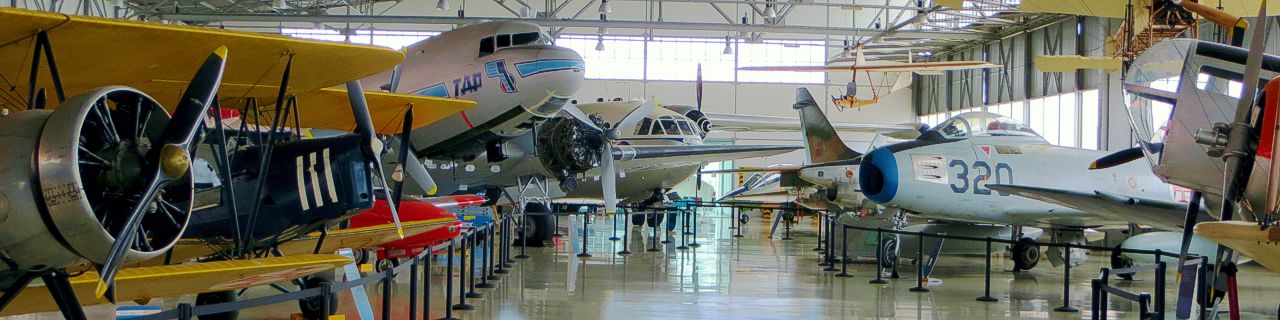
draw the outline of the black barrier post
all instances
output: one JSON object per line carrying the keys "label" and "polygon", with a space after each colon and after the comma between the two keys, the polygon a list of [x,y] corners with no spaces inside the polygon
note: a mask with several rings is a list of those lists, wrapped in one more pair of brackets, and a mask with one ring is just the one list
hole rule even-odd
{"label": "black barrier post", "polygon": [[917,268],[917,286],[909,289],[912,292],[928,292],[931,290],[924,286],[924,276],[923,274],[925,262],[923,259],[924,243],[925,232],[917,232],[918,240],[918,249],[916,262]]}
{"label": "black barrier post", "polygon": [[589,238],[587,234],[588,230],[588,224],[590,217],[590,210],[582,215],[582,233],[581,231],[582,245],[581,252],[576,255],[578,257],[589,257],[593,256],[588,252],[588,238]]}
{"label": "black barrier post", "polygon": [[457,319],[452,316],[452,311],[454,307],[452,294],[453,290],[453,286],[454,256],[456,239],[450,239],[447,248],[446,272],[444,277],[446,289],[444,293],[446,298],[445,309],[444,307],[446,313],[444,318],[440,318],[439,320],[450,320]]}
{"label": "black barrier post", "polygon": [[430,316],[431,276],[431,269],[434,261],[434,255],[431,247],[427,247],[426,249],[425,263],[423,264],[422,287],[423,294],[422,295],[422,320],[428,320]]}
{"label": "black barrier post", "polygon": [[[679,213],[674,215],[669,213],[664,213],[664,222],[662,222],[666,225],[662,227],[663,230],[670,229],[675,229],[673,228],[668,228],[665,226],[671,226],[676,225],[675,216],[683,216],[688,215],[678,210],[676,211]],[[674,244],[674,232],[672,231],[665,232],[666,238],[659,243],[666,244]]]}
{"label": "black barrier post", "polygon": [[[466,303],[467,275],[467,257],[459,257],[459,278],[457,295],[459,302],[451,307],[455,310],[474,310],[474,306]],[[468,243],[468,239],[469,235],[464,235],[462,241],[462,250],[463,254],[466,254]]]}
{"label": "black barrier post", "polygon": [[328,315],[333,306],[330,305],[333,293],[332,288],[332,282],[322,281],[319,286],[321,302],[321,313]]}
{"label": "black barrier post", "polygon": [[1150,294],[1144,292],[1140,293],[1138,301],[1139,307],[1139,315],[1140,319],[1146,319],[1150,313],[1149,306],[1152,298]]}
{"label": "black barrier post", "polygon": [[875,249],[876,254],[875,271],[875,278],[868,283],[877,284],[885,284],[889,282],[884,279],[882,274],[884,261],[883,252],[882,229],[878,227],[876,229],[876,237],[877,243]]}
{"label": "black barrier post", "polygon": [[991,296],[991,266],[992,244],[991,238],[987,236],[985,243],[986,247],[985,262],[984,294],[984,295],[977,298],[976,301],[991,302],[999,301],[998,299]]}
{"label": "black barrier post", "polygon": [[651,247],[645,251],[652,252],[657,252],[662,251],[658,248],[659,229],[659,223],[657,223],[658,214],[656,210],[652,215],[651,213],[649,222],[652,222]]}
{"label": "black barrier post", "polygon": [[553,222],[553,233],[551,237],[561,237],[564,235],[559,232],[559,219],[560,215],[556,214],[554,208],[550,214],[552,216]]}
{"label": "black barrier post", "polygon": [[1103,288],[1107,286],[1109,281],[1110,269],[1108,268],[1103,268],[1100,270],[1099,289],[1101,293],[1098,297],[1099,312],[1095,314],[1101,319],[1107,319],[1107,314],[1106,310],[1107,308],[1109,299],[1108,294]]}
{"label": "black barrier post", "polygon": [[847,243],[847,234],[848,226],[841,224],[841,256],[842,254],[840,273],[834,276],[845,278],[853,276],[847,272],[847,269],[849,261]]}
{"label": "black barrier post", "polygon": [[[623,245],[622,249],[615,254],[622,255],[628,255],[632,253],[629,250],[629,240],[630,228],[624,227],[623,230]],[[625,226],[628,224],[631,218],[631,212],[627,211],[627,212],[622,219]]]}
{"label": "black barrier post", "polygon": [[177,319],[182,320],[188,320],[192,319],[193,315],[193,308],[191,304],[185,303],[180,303],[177,307]]}
{"label": "black barrier post", "polygon": [[[784,213],[783,212],[779,212],[783,220],[784,226],[784,237],[780,240],[793,240],[791,237],[791,217]],[[786,210],[784,209],[779,209],[779,211]]]}
{"label": "black barrier post", "polygon": [[[480,265],[481,273],[479,279],[482,281],[478,284],[474,284],[474,278],[472,281],[475,288],[494,288],[497,286],[489,282],[489,279],[498,280],[496,276],[490,273],[491,267],[491,260],[492,246],[490,245],[492,242],[492,225],[489,225],[479,234],[484,236],[484,243],[478,245],[480,248],[485,250],[483,254],[481,254],[482,264]],[[478,238],[476,241],[480,241]]]}
{"label": "black barrier post", "polygon": [[612,236],[608,238],[608,240],[615,241],[621,240],[621,238],[617,236],[618,230],[618,224],[619,216],[616,211],[612,215],[613,231]]}
{"label": "black barrier post", "polygon": [[[497,232],[493,227],[500,224],[493,224],[487,230],[487,234],[485,243],[487,248],[485,261],[486,265],[485,269],[488,273],[486,280],[491,280],[496,281],[502,279],[496,274],[495,250],[499,250],[495,247]],[[484,284],[489,284],[485,288],[493,288],[497,286],[492,284],[487,281],[481,283]]]}
{"label": "black barrier post", "polygon": [[738,225],[737,224],[736,234],[732,237],[738,238],[745,237],[742,235],[742,231],[745,227],[745,226],[740,219],[740,214],[736,207],[731,207],[731,215],[732,215],[731,219],[735,221]]}
{"label": "black barrier post", "polygon": [[383,278],[381,279],[382,289],[382,305],[381,309],[382,313],[382,319],[391,319],[391,298],[393,286],[394,274],[394,268],[386,268],[382,274]]}
{"label": "black barrier post", "polygon": [[[823,237],[825,222],[825,216],[821,213],[819,213],[817,233],[816,236],[817,246],[811,250],[817,252],[823,252],[820,254],[825,254],[825,248],[826,242]],[[818,266],[825,266],[826,261],[825,260]]]}
{"label": "black barrier post", "polygon": [[690,243],[687,245],[692,248],[697,248],[701,246],[697,241],[698,227],[698,212],[696,208],[692,212],[691,223],[692,233],[690,236]]}
{"label": "black barrier post", "polygon": [[1156,315],[1155,319],[1164,319],[1165,313],[1165,286],[1167,265],[1165,261],[1158,260],[1155,278],[1156,283],[1155,284],[1154,307]]}
{"label": "black barrier post", "polygon": [[1070,273],[1071,267],[1071,255],[1070,250],[1072,249],[1069,245],[1063,247],[1064,263],[1063,294],[1063,305],[1053,310],[1057,312],[1078,312],[1078,309],[1070,306],[1070,295],[1071,277]]}
{"label": "black barrier post", "polygon": [[737,229],[739,228],[738,221],[738,217],[736,213],[736,207],[730,207],[731,211],[730,212],[730,217],[731,223],[729,227],[730,230]]}
{"label": "black barrier post", "polygon": [[[503,236],[503,240],[501,244],[504,258],[501,266],[505,269],[513,267],[512,264],[516,262],[511,254],[512,238],[513,229],[512,224],[514,219],[512,215],[506,215],[503,219],[505,223],[502,232]],[[507,273],[504,269],[501,273]]]}
{"label": "black barrier post", "polygon": [[689,233],[690,229],[690,215],[686,214],[681,214],[681,225],[680,240],[681,244],[675,248],[678,250],[686,250],[690,248],[688,238]]}
{"label": "black barrier post", "polygon": [[836,266],[836,258],[834,254],[835,243],[834,234],[835,216],[827,216],[822,219],[827,219],[826,224],[826,247],[823,252],[825,255],[827,267],[822,270],[829,272],[840,271]]}
{"label": "black barrier post", "polygon": [[485,295],[476,291],[477,286],[475,273],[477,265],[476,262],[477,250],[479,239],[479,233],[481,229],[474,229],[469,236],[470,240],[469,248],[469,260],[468,267],[464,268],[467,272],[467,277],[469,285],[469,289],[465,296],[468,298],[481,298]]}
{"label": "black barrier post", "polygon": [[514,257],[517,259],[526,259],[530,257],[526,253],[528,239],[530,238],[530,233],[534,230],[524,230],[530,228],[536,228],[536,226],[531,226],[528,222],[526,217],[527,213],[522,213],[521,218],[519,223],[522,230],[521,234],[521,238],[520,253]]}
{"label": "black barrier post", "polygon": [[408,304],[409,302],[408,319],[412,320],[417,319],[417,311],[418,281],[420,274],[419,268],[420,266],[420,257],[415,256],[410,259],[410,265],[409,295]]}
{"label": "black barrier post", "polygon": [[1198,274],[1197,279],[1197,290],[1200,294],[1197,297],[1196,301],[1199,301],[1199,312],[1202,320],[1207,317],[1209,311],[1207,305],[1210,303],[1204,303],[1207,299],[1207,294],[1209,287],[1207,280],[1207,276],[1209,271],[1208,256],[1203,256],[1199,267],[1197,271]]}
{"label": "black barrier post", "polygon": [[1091,303],[1090,307],[1091,319],[1098,319],[1101,307],[1099,304],[1100,294],[1102,294],[1101,285],[1101,281],[1098,279],[1090,279],[1090,291]]}

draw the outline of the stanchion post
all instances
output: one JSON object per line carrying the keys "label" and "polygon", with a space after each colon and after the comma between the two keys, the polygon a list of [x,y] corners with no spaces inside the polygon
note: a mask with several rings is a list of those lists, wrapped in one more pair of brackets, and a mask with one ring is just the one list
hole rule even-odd
{"label": "stanchion post", "polygon": [[686,250],[690,248],[688,238],[690,231],[690,215],[686,213],[687,214],[681,214],[681,220],[680,245],[675,248],[678,250]]}
{"label": "stanchion post", "polygon": [[528,222],[527,213],[522,212],[520,216],[520,221],[520,227],[523,231],[521,234],[520,253],[514,257],[517,259],[528,259],[529,257],[526,251],[527,247],[527,243],[531,237],[528,235],[534,230],[525,230],[531,228],[536,228],[536,226],[531,226]]}
{"label": "stanchion post", "polygon": [[446,289],[444,293],[446,301],[445,306],[445,317],[438,320],[457,320],[452,315],[452,310],[458,307],[453,304],[453,279],[454,264],[456,239],[450,239],[449,245],[447,247],[447,255],[445,279],[445,283]]}
{"label": "stanchion post", "polygon": [[657,252],[662,251],[658,248],[659,228],[657,221],[658,214],[656,211],[653,213],[651,213],[649,221],[653,223],[652,228],[651,241],[651,247],[645,251],[652,252]]}
{"label": "stanchion post", "polygon": [[698,212],[696,208],[692,211],[691,220],[692,218],[691,226],[692,232],[688,246],[692,248],[697,248],[702,245],[697,242],[698,230]]}
{"label": "stanchion post", "polygon": [[[615,254],[622,255],[628,255],[632,253],[629,250],[629,240],[630,228],[623,227],[623,240],[622,249]],[[624,216],[622,219],[625,224],[629,223],[632,213],[628,211],[624,211]]]}
{"label": "stanchion post", "polygon": [[422,272],[422,292],[423,290],[422,299],[422,319],[426,320],[430,319],[431,284],[431,271],[434,260],[434,254],[431,247],[427,247]]}
{"label": "stanchion post", "polygon": [[319,287],[321,300],[321,312],[327,315],[334,308],[331,304],[331,300],[334,293],[332,289],[332,283],[325,281],[320,283]]}
{"label": "stanchion post", "polygon": [[408,319],[413,320],[417,320],[418,292],[418,282],[420,275],[420,257],[415,256],[410,259],[410,270],[409,274],[410,278],[409,283],[409,297],[408,302],[409,306],[408,315]]}
{"label": "stanchion post", "polygon": [[582,239],[582,245],[581,252],[575,256],[583,258],[592,256],[588,251],[588,224],[590,217],[590,212],[582,214],[582,231],[580,235]]}
{"label": "stanchion post", "polygon": [[842,254],[840,273],[834,276],[845,278],[852,277],[852,275],[848,273],[847,269],[849,261],[848,255],[847,238],[848,226],[841,224],[841,256]]}
{"label": "stanchion post", "polygon": [[924,277],[923,272],[925,263],[923,259],[924,243],[925,232],[917,232],[918,242],[918,246],[916,263],[917,269],[917,286],[909,289],[912,292],[928,292],[931,290],[924,286]]}
{"label": "stanchion post", "polygon": [[1090,309],[1091,315],[1091,319],[1099,319],[1099,315],[1102,311],[1102,307],[1100,304],[1100,294],[1102,294],[1101,285],[1101,281],[1098,279],[1090,279],[1091,299],[1091,304]]}
{"label": "stanchion post", "polygon": [[511,235],[513,232],[513,228],[512,224],[515,218],[511,215],[505,215],[503,219],[505,223],[502,231],[503,239],[501,243],[503,256],[503,262],[501,265],[504,269],[502,273],[506,273],[505,269],[510,268],[514,266],[512,264],[516,262],[511,254],[511,249],[513,238]]}
{"label": "stanchion post", "polygon": [[1063,294],[1063,305],[1053,310],[1057,312],[1078,312],[1078,309],[1070,306],[1070,301],[1071,299],[1070,294],[1071,278],[1070,274],[1071,264],[1071,253],[1070,255],[1071,246],[1067,245],[1063,247],[1064,263]]}
{"label": "stanchion post", "polygon": [[884,258],[883,248],[882,229],[878,226],[876,229],[876,237],[877,243],[875,248],[876,258],[875,269],[875,278],[868,283],[877,284],[885,284],[889,282],[883,278],[883,272]]}
{"label": "stanchion post", "polygon": [[381,299],[382,304],[381,309],[382,319],[391,319],[391,300],[394,276],[394,268],[387,268],[382,273],[381,286],[382,284],[382,295]]}
{"label": "stanchion post", "polygon": [[177,319],[182,320],[189,320],[193,318],[193,308],[191,304],[185,303],[180,303],[177,307]]}
{"label": "stanchion post", "polygon": [[[458,310],[473,310],[474,306],[466,303],[467,277],[467,262],[465,257],[460,257],[459,262],[459,278],[457,295],[458,299],[458,304],[453,305],[451,309]],[[467,242],[468,240],[465,235],[462,241],[462,251],[466,253]],[[451,252],[450,260],[452,261],[452,250]]]}
{"label": "stanchion post", "polygon": [[826,247],[824,251],[822,251],[826,260],[827,267],[822,270],[830,272],[840,271],[836,266],[836,260],[834,252],[835,244],[834,234],[835,216],[825,216],[821,219],[827,220],[825,224],[826,228]]}
{"label": "stanchion post", "polygon": [[731,219],[738,223],[735,235],[732,237],[736,238],[740,238],[744,237],[742,231],[745,227],[745,226],[740,219],[740,214],[737,207],[730,207],[732,216]]}
{"label": "stanchion post", "polygon": [[[817,246],[811,250],[822,254],[826,253],[824,246],[826,245],[826,241],[823,237],[824,229],[826,220],[824,215],[820,212],[818,221],[819,223],[817,230]],[[825,266],[825,264],[818,264],[821,266]],[[825,259],[823,262],[826,263]]]}
{"label": "stanchion post", "polygon": [[[496,244],[497,230],[493,228],[501,225],[496,223],[487,228],[486,245],[487,248],[485,261],[486,265],[485,269],[488,273],[486,279],[496,281],[501,279],[497,274],[495,268],[501,267],[496,265],[495,256]],[[497,287],[495,286],[491,286],[487,288]],[[484,283],[489,284],[486,280]]]}
{"label": "stanchion post", "polygon": [[556,214],[554,209],[552,209],[550,213],[549,213],[553,220],[553,233],[551,237],[561,237],[564,235],[559,232],[559,219],[560,215]]}
{"label": "stanchion post", "polygon": [[469,284],[466,296],[468,298],[481,298],[485,295],[476,291],[477,286],[475,273],[477,265],[476,263],[477,249],[479,240],[479,236],[482,229],[477,229],[471,231],[470,238],[470,243],[468,247],[469,255],[469,264],[464,268],[467,272],[467,279]]}
{"label": "stanchion post", "polygon": [[998,301],[998,299],[991,296],[991,273],[992,239],[988,236],[985,241],[985,248],[986,246],[985,256],[984,295],[976,299],[977,301],[990,302]]}
{"label": "stanchion post", "polygon": [[[793,240],[791,237],[791,231],[792,223],[790,218],[794,218],[794,213],[789,217],[786,213],[780,212],[779,213],[783,219],[784,227],[784,237],[780,240]],[[786,209],[779,209],[779,211],[782,211]]]}
{"label": "stanchion post", "polygon": [[617,236],[618,230],[618,225],[619,215],[615,212],[613,213],[612,214],[612,223],[613,231],[612,235],[608,239],[608,240],[613,241],[617,241],[621,240],[621,238]]}
{"label": "stanchion post", "polygon": [[1155,319],[1164,319],[1165,313],[1165,301],[1166,295],[1165,291],[1166,287],[1166,279],[1167,263],[1162,260],[1158,260],[1155,279],[1154,309],[1156,314]]}

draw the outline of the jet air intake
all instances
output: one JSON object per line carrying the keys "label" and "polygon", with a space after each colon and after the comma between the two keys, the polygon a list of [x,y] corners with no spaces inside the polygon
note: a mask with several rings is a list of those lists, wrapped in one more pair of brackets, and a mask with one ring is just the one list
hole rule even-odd
{"label": "jet air intake", "polygon": [[894,155],[888,148],[877,148],[864,157],[859,169],[858,183],[864,195],[869,199],[877,203],[884,204],[888,203],[895,197],[898,187],[898,169]]}

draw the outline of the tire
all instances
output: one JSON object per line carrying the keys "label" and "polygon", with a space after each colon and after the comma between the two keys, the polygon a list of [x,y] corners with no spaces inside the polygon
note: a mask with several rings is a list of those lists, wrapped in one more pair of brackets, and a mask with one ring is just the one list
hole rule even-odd
{"label": "tire", "polygon": [[550,240],[554,226],[550,215],[544,215],[551,211],[541,204],[531,203],[526,208],[526,213],[535,215],[526,215],[524,220],[518,228],[515,244],[523,244],[533,247],[543,247],[545,241]]}
{"label": "tire", "polygon": [[[235,290],[229,290],[227,291],[220,291],[201,293],[196,296],[196,306],[201,306],[238,301],[238,296]],[[238,320],[239,310],[235,310],[217,314],[199,316],[198,319],[203,320]]]}
{"label": "tire", "polygon": [[[330,295],[329,308],[326,313],[323,309],[323,296],[316,296],[303,299],[298,301],[300,310],[304,318],[309,319],[327,319],[327,316],[336,314],[338,310],[339,300],[339,295],[335,293]],[[303,290],[307,289],[320,287],[324,283],[332,284],[334,282],[329,278],[333,275],[323,273],[303,278]]]}
{"label": "tire", "polygon": [[1039,247],[1033,239],[1025,237],[1020,239],[1013,245],[1011,258],[1013,259],[1015,270],[1031,270],[1037,265],[1042,255]]}
{"label": "tire", "polygon": [[750,216],[745,213],[740,213],[738,219],[740,224],[744,224],[750,221]]}
{"label": "tire", "polygon": [[372,250],[364,249],[354,249],[353,252],[354,260],[357,265],[362,265],[368,263],[370,259],[370,255],[376,257],[376,252],[372,252]]}
{"label": "tire", "polygon": [[[1116,248],[1112,251],[1111,256],[1110,263],[1112,270],[1133,267],[1134,263],[1132,259],[1122,254],[1120,246],[1116,246]],[[1118,277],[1130,281],[1134,280],[1134,274],[1130,273],[1131,274],[1114,274]]]}
{"label": "tire", "polygon": [[401,263],[399,258],[387,258],[385,259],[378,259],[375,265],[375,270],[379,272],[385,272],[385,270],[394,268],[399,267]]}
{"label": "tire", "polygon": [[882,260],[881,267],[887,269],[892,269],[899,259],[898,243],[896,238],[888,238],[890,239],[885,239],[879,249],[882,255]]}

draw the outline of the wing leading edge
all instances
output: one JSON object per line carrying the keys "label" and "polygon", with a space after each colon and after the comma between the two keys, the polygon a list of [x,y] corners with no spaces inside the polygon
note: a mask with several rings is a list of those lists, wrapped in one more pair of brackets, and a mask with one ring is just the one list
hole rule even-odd
{"label": "wing leading edge", "polygon": [[[1131,197],[1100,191],[1087,192],[1031,186],[1000,184],[988,184],[989,189],[1020,196],[1095,214],[1105,216],[1108,220],[1125,221],[1153,226],[1164,229],[1172,230],[1180,228],[1188,205],[1181,203],[1161,200]],[[1202,213],[1199,219],[1203,221],[1213,220],[1208,214]]]}

